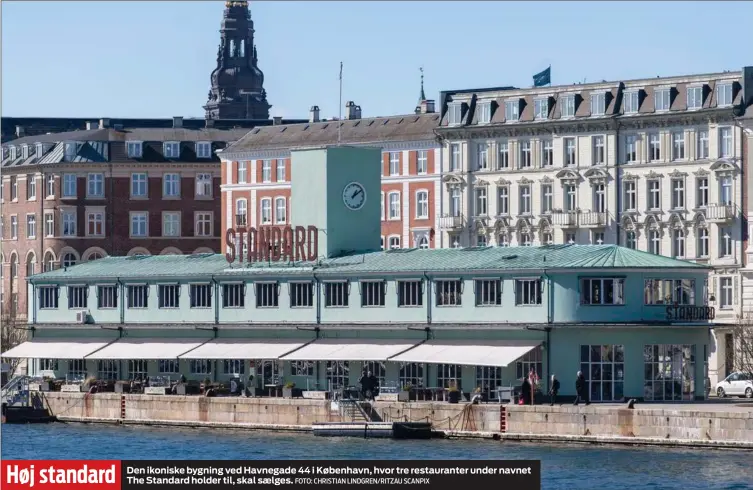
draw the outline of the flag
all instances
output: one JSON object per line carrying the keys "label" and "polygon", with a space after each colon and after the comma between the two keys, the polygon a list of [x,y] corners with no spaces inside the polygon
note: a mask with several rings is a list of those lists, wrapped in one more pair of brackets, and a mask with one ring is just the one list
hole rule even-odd
{"label": "flag", "polygon": [[551,66],[541,72],[534,75],[533,77],[534,87],[538,87],[551,84]]}

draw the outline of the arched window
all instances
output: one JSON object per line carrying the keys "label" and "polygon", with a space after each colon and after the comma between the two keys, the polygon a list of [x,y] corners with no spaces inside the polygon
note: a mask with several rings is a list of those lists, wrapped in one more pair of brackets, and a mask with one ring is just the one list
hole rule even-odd
{"label": "arched window", "polygon": [[43,264],[44,270],[45,272],[52,271],[54,268],[55,258],[52,252],[47,252],[44,257]]}
{"label": "arched window", "polygon": [[428,249],[429,245],[428,240],[426,236],[421,236],[419,239],[418,244],[418,248],[421,249]]}
{"label": "arched window", "polygon": [[76,264],[77,261],[76,256],[72,253],[69,252],[64,254],[61,261],[61,265],[64,267],[70,267]]}
{"label": "arched window", "polygon": [[104,255],[98,252],[93,252],[88,256],[88,260],[91,261],[100,259],[104,258]]}
{"label": "arched window", "polygon": [[389,248],[392,249],[399,249],[400,247],[400,237],[398,236],[393,236],[389,237]]}
{"label": "arched window", "polygon": [[28,277],[34,275],[36,271],[35,272],[36,264],[36,258],[34,253],[31,253],[27,255],[26,266],[26,276]]}

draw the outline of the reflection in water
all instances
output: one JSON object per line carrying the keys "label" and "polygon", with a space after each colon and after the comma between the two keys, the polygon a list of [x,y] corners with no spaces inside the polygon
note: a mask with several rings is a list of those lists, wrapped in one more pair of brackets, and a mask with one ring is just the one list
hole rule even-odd
{"label": "reflection in water", "polygon": [[353,438],[316,438],[312,435],[205,429],[186,429],[70,424],[4,425],[2,429],[2,459],[11,459],[269,459],[536,459],[542,461],[542,488],[556,490],[622,488],[671,490],[714,489],[750,489],[753,481],[753,469],[749,452],[584,446],[542,445],[480,441],[443,440],[419,441],[368,440]]}

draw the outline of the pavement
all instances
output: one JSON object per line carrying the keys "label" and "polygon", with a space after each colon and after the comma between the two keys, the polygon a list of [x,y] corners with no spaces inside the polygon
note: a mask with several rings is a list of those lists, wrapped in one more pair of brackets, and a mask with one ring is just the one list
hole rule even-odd
{"label": "pavement", "polygon": [[[662,403],[654,402],[635,402],[634,409],[674,410],[679,411],[738,412],[753,412],[753,400],[738,398],[727,398],[721,399],[716,398],[704,401],[682,402],[666,402]],[[627,403],[600,403],[592,403],[591,406],[602,408],[627,408]],[[565,406],[568,404],[561,404]]]}

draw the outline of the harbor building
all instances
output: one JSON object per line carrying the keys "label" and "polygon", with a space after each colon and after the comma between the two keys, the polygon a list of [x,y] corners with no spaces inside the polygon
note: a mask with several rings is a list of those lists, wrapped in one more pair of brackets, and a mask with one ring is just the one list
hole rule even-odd
{"label": "harbor building", "polygon": [[565,396],[573,396],[576,371],[585,373],[592,401],[612,401],[633,398],[652,400],[703,399],[714,307],[708,304],[708,266],[614,245],[561,244],[526,247],[468,247],[460,249],[409,249],[379,250],[382,233],[378,197],[382,188],[382,148],[339,146],[294,151],[291,155],[291,222],[289,227],[232,227],[225,232],[226,242],[233,244],[225,255],[209,254],[110,257],[29,277],[29,339],[2,356],[31,359],[33,374],[57,377],[91,376],[108,380],[166,376],[220,380],[253,375],[252,383],[261,388],[293,383],[307,391],[332,390],[357,383],[364,368],[373,371],[382,385],[408,389],[444,389],[455,386],[465,393],[479,391],[493,399],[498,387],[515,385],[533,369],[542,380],[539,386],[545,394],[548,377],[556,373]]}

